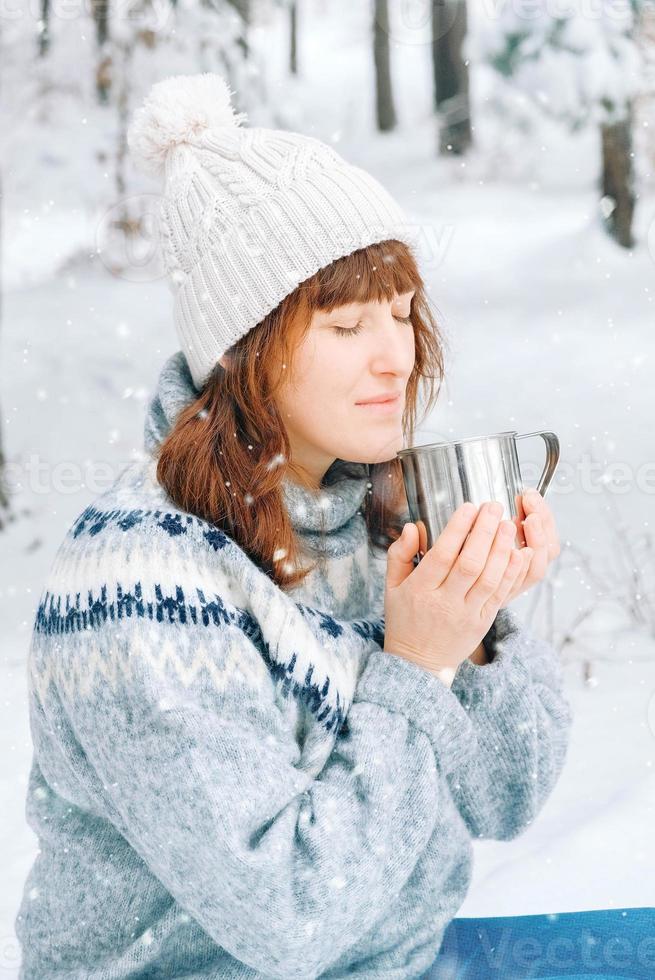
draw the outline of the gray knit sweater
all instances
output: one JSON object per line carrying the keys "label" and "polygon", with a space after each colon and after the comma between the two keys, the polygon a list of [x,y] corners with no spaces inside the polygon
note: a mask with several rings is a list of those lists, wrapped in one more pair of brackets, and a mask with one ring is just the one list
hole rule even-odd
{"label": "gray knit sweater", "polygon": [[296,590],[282,590],[221,530],[176,508],[156,481],[151,452],[195,390],[180,351],[166,362],[147,417],[145,459],[129,464],[106,491],[74,521],[58,550],[38,606],[29,659],[30,718],[34,749],[25,811],[41,847],[25,886],[16,926],[23,952],[22,980],[101,980],[315,978],[419,978],[433,962],[447,924],[463,902],[471,879],[472,837],[511,840],[533,821],[556,782],[565,758],[571,716],[556,652],[502,609],[484,642],[494,662],[482,667],[465,660],[450,688],[422,669],[384,650],[383,592],[385,563],[370,548],[361,509],[367,490],[366,466],[357,477],[345,476],[338,460],[331,474],[337,478],[317,496],[287,482],[284,497],[295,528],[309,547],[320,547],[319,527],[325,522],[324,561]]}

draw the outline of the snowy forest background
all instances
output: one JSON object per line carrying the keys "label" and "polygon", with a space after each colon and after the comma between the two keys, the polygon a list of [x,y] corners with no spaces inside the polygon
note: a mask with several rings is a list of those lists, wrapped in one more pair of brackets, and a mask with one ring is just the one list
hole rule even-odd
{"label": "snowy forest background", "polygon": [[[560,649],[576,719],[564,776],[534,826],[512,843],[476,842],[475,880],[459,915],[498,915],[653,905],[655,758],[655,445],[653,439],[655,211],[655,3],[640,0],[6,0],[0,0],[0,182],[0,609],[2,881],[0,892],[0,977],[16,977],[20,958],[12,924],[37,843],[23,816],[31,749],[26,702],[25,657],[43,579],[67,527],[141,447],[144,410],[164,359],[176,349],[171,300],[157,254],[156,186],[134,172],[125,145],[126,122],[153,82],[172,74],[215,70],[225,75],[250,123],[315,134],[383,180],[421,230],[422,271],[448,343],[447,372],[438,407],[420,428],[418,441],[427,442],[504,431],[555,430],[563,455],[547,496],[558,521],[564,549],[544,582],[515,603],[516,611]],[[526,484],[536,486],[545,455],[539,439],[520,444]]]}

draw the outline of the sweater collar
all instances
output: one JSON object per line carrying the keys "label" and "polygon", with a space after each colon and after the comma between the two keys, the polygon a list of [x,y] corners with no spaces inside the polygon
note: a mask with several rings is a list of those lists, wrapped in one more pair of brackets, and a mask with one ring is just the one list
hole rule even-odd
{"label": "sweater collar", "polygon": [[[282,486],[283,500],[293,526],[297,532],[333,532],[347,524],[360,508],[366,496],[368,479],[368,465],[363,463],[354,463],[336,459],[325,475],[321,488],[313,492],[285,477]],[[151,456],[171,429],[178,414],[187,405],[197,398],[199,391],[194,385],[184,353],[180,350],[168,358],[161,369],[156,390],[147,410],[144,428],[144,448]]]}
{"label": "sweater collar", "polygon": [[183,408],[198,397],[199,391],[194,385],[184,353],[180,349],[166,360],[160,372],[155,392],[147,409],[144,427],[144,447],[147,454],[152,455],[171,429],[176,418]]}
{"label": "sweater collar", "polygon": [[323,484],[319,490],[310,491],[286,478],[282,484],[284,502],[294,528],[297,532],[333,532],[347,524],[360,508],[366,496],[368,477],[368,469],[366,464],[347,463],[343,460],[337,458],[325,475]]}

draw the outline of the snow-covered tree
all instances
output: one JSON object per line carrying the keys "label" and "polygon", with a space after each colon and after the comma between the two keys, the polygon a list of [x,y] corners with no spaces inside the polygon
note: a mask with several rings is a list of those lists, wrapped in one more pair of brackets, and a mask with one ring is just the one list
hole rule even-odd
{"label": "snow-covered tree", "polygon": [[637,101],[638,123],[635,133],[637,144],[637,154],[644,162],[646,173],[652,176],[655,162],[655,0],[645,0],[640,13],[637,34],[637,40],[643,64],[644,86]]}
{"label": "snow-covered tree", "polygon": [[633,185],[632,123],[635,98],[642,84],[642,64],[635,38],[635,24],[641,8],[641,0],[596,0],[583,4],[578,0],[505,0],[483,19],[467,42],[466,51],[471,59],[491,65],[509,85],[520,90],[546,113],[575,130],[588,124],[600,127],[602,160],[600,210],[610,233],[621,245],[632,245],[631,223],[635,197]]}
{"label": "snow-covered tree", "polygon": [[102,223],[101,248],[104,264],[116,274],[141,276],[149,270],[139,262],[127,269],[123,263],[135,256],[154,255],[151,240],[153,227],[152,196],[131,193],[131,188],[142,181],[131,172],[127,143],[127,128],[133,112],[154,82],[168,75],[218,71],[229,81],[239,111],[249,110],[251,101],[262,101],[259,92],[253,96],[253,79],[259,75],[256,60],[245,41],[245,23],[237,6],[249,12],[249,4],[230,4],[217,0],[176,0],[175,4],[162,0],[124,0],[111,11],[108,44],[112,77],[110,108],[115,111],[115,150],[113,154],[115,199],[106,221]]}
{"label": "snow-covered tree", "polygon": [[249,57],[250,50],[249,31],[252,20],[252,4],[251,0],[224,0],[216,6],[224,6],[226,2],[236,11],[239,17],[240,30],[237,41],[245,58]]}

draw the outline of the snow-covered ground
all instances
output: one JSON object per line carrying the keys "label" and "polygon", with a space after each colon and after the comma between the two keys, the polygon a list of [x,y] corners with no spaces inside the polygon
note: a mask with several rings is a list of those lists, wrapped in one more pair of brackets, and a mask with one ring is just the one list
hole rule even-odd
{"label": "snow-covered ground", "polygon": [[[595,184],[598,151],[594,132],[571,137],[549,124],[524,146],[485,112],[485,73],[474,76],[478,148],[466,162],[436,160],[427,45],[406,36],[393,50],[400,129],[384,136],[372,132],[371,58],[363,9],[350,12],[350,24],[328,16],[327,5],[316,0],[313,19],[302,25],[300,80],[283,77],[284,43],[269,24],[266,72],[278,121],[333,142],[349,159],[369,169],[387,185],[422,228],[424,272],[448,342],[447,376],[437,408],[420,430],[419,442],[516,429],[520,434],[550,428],[560,436],[563,460],[548,495],[563,538],[589,556],[588,568],[563,556],[549,574],[555,597],[555,631],[558,639],[596,594],[595,574],[620,589],[629,585],[616,528],[623,523],[622,540],[653,533],[654,476],[646,483],[645,467],[653,464],[651,372],[655,358],[653,291],[655,198],[646,180],[636,216],[637,248],[627,253],[610,243],[599,228]],[[5,818],[0,899],[0,976],[16,976],[19,956],[12,923],[37,842],[24,821],[24,798],[31,752],[26,703],[25,661],[34,612],[48,566],[69,523],[111,480],[140,443],[145,404],[164,358],[178,347],[172,325],[170,295],[164,280],[110,275],[103,264],[77,260],[60,272],[60,261],[83,243],[90,252],[98,217],[71,201],[66,168],[43,152],[30,159],[32,182],[21,181],[16,159],[5,206],[12,237],[4,242],[5,281],[11,286],[4,299],[0,396],[17,518],[0,537],[1,738],[0,807]],[[475,842],[477,867],[461,915],[502,915],[655,904],[653,823],[655,816],[655,643],[646,628],[636,628],[623,606],[605,601],[564,651],[567,686],[576,713],[572,741],[564,774],[535,825],[513,843]],[[25,131],[16,144],[23,155],[48,143],[48,122]],[[613,462],[623,464],[624,491],[598,480],[599,472]],[[544,452],[537,439],[519,449],[527,467],[540,464]],[[533,592],[515,605],[520,615],[533,616]],[[532,622],[545,630],[544,602],[538,603]],[[655,603],[655,573],[642,607]],[[591,661],[592,683],[584,683],[582,661]],[[157,190],[143,181],[132,192]]]}

